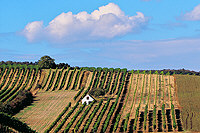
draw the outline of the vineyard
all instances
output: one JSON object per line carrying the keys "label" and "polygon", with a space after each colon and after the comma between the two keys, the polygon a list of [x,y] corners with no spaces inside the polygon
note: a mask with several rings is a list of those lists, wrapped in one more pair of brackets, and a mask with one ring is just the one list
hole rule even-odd
{"label": "vineyard", "polygon": [[[20,90],[27,90],[32,92],[36,96],[35,100],[31,106],[29,106],[14,116],[18,118],[29,125],[30,127],[38,132],[54,133],[61,132],[96,132],[100,133],[107,132],[127,132],[127,133],[136,131],[157,132],[166,132],[183,131],[181,116],[179,108],[180,106],[177,100],[175,81],[173,75],[156,72],[156,73],[135,71],[127,71],[127,69],[99,68],[89,68],[85,67],[81,68],[76,67],[74,68],[69,67],[66,69],[42,69],[42,70],[35,66],[9,65],[2,65],[0,71],[0,102],[5,103],[11,101],[16,97]],[[93,96],[96,100],[88,105],[80,103],[82,98],[91,93],[91,89],[100,88],[104,91],[103,95],[97,97]]]}

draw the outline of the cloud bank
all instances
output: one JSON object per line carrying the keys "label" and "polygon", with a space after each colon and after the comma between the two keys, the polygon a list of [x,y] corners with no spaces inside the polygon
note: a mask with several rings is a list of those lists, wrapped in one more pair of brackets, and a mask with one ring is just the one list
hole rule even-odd
{"label": "cloud bank", "polygon": [[198,5],[191,11],[184,14],[182,18],[185,20],[192,21],[196,21],[200,20],[200,4]]}
{"label": "cloud bank", "polygon": [[72,12],[62,13],[56,17],[46,26],[43,25],[43,21],[37,21],[31,22],[27,24],[22,32],[23,35],[27,38],[29,42],[40,41],[44,40],[55,43],[66,43],[79,41],[96,40],[107,39],[111,39],[116,37],[125,35],[129,33],[134,33],[139,32],[142,28],[146,26],[148,22],[148,18],[144,16],[144,14],[140,12],[136,12],[136,16],[129,16],[124,13],[119,7],[119,6],[113,3],[109,3],[108,5],[99,7],[99,9],[94,11],[90,14],[84,11],[77,14],[73,14]]}

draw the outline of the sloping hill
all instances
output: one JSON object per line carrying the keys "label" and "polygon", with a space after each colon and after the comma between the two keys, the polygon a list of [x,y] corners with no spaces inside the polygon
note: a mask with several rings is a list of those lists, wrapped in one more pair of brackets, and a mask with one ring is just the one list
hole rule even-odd
{"label": "sloping hill", "polygon": [[[159,132],[166,132],[183,131],[183,126],[181,125],[186,123],[180,117],[180,106],[183,106],[181,102],[179,103],[177,95],[177,87],[178,89],[178,94],[182,95],[179,91],[180,85],[183,81],[176,76],[170,75],[169,73],[165,74],[163,72],[159,73],[156,70],[155,73],[141,71],[127,71],[127,69],[99,68],[75,68],[69,67],[66,69],[45,69],[41,70],[34,66],[5,66],[1,68],[0,75],[0,99],[2,103],[5,103],[14,100],[20,90],[30,90],[36,97],[33,105],[26,108],[18,114],[16,116],[27,123],[39,132],[84,132],[131,132],[136,131]],[[80,101],[85,95],[91,93],[92,93],[96,100],[95,102],[88,106],[82,105]],[[66,102],[62,101],[62,98],[68,101]],[[195,113],[193,113],[192,120],[195,114]],[[45,94],[45,98],[41,96]],[[189,129],[184,126],[184,129]],[[100,94],[102,96],[96,96]],[[69,102],[71,103],[69,108]],[[186,86],[186,84],[181,85]]]}

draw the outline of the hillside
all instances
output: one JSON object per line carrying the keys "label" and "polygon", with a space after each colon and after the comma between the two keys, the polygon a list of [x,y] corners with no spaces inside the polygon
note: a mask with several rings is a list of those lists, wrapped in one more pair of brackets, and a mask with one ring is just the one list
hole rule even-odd
{"label": "hillside", "polygon": [[200,78],[199,76],[181,75],[177,75],[175,76],[176,78],[178,99],[181,106],[181,116],[183,121],[183,125],[184,129],[192,131],[200,131],[200,125],[199,127],[200,120],[199,115],[200,117],[200,106],[199,102],[200,96]]}
{"label": "hillside", "polygon": [[[0,99],[1,103],[6,103],[15,99],[20,90],[30,90],[35,97],[34,102],[19,113],[14,116],[25,122],[33,129],[39,132],[98,132],[131,132],[135,131],[164,132],[184,131],[182,125],[186,124],[184,119],[182,122],[180,111],[180,106],[183,106],[182,102],[178,102],[176,85],[179,89],[179,81],[172,75],[157,72],[153,73],[149,72],[129,71],[125,69],[89,68],[72,68],[68,67],[67,69],[43,69],[41,70],[34,66],[3,66],[0,70]],[[92,96],[97,100],[89,105],[81,104],[81,100],[84,96],[97,88],[102,89],[105,94],[101,96]]]}

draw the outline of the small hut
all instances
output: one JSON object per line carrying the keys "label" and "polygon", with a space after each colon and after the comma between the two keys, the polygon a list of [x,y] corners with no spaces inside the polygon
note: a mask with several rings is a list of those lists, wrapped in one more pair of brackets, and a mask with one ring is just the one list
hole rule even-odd
{"label": "small hut", "polygon": [[86,102],[87,105],[96,99],[92,98],[88,93],[82,100],[82,104],[84,104]]}

